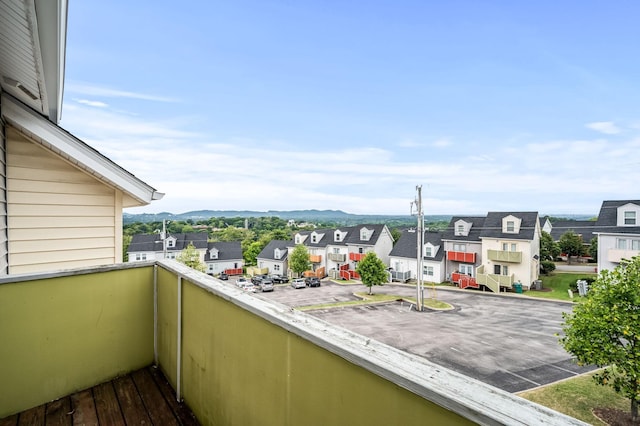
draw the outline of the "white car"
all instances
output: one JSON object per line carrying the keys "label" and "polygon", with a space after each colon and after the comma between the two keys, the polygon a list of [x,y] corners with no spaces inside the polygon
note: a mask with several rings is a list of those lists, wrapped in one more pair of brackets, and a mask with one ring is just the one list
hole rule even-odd
{"label": "white car", "polygon": [[304,279],[300,278],[299,278],[291,281],[291,286],[296,289],[303,288],[307,287],[306,286],[306,283]]}
{"label": "white car", "polygon": [[236,284],[237,286],[242,288],[246,283],[247,285],[248,281],[246,278],[242,277],[241,277],[236,280]]}
{"label": "white car", "polygon": [[256,292],[256,288],[255,288],[254,284],[249,281],[245,280],[245,282],[241,287],[244,291],[251,292]]}

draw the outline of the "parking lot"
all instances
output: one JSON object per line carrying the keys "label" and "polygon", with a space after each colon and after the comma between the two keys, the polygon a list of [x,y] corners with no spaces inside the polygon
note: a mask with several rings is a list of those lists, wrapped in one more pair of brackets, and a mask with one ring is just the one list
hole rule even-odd
{"label": "parking lot", "polygon": [[[436,298],[454,306],[454,310],[415,312],[407,303],[395,302],[374,305],[331,308],[307,311],[312,315],[339,326],[376,339],[397,348],[423,357],[436,363],[510,392],[518,392],[586,372],[593,368],[579,367],[572,362],[569,355],[559,344],[555,334],[561,332],[562,312],[571,310],[571,304],[527,298],[519,295],[501,296],[473,291],[437,288]],[[323,281],[320,288],[294,289],[287,285],[276,286],[275,292],[256,295],[293,307],[323,304],[357,299],[352,293],[367,291],[364,285],[344,285]],[[387,285],[373,288],[374,293],[388,293],[415,297],[415,288],[401,285]],[[430,297],[430,290],[425,289],[425,297]]]}

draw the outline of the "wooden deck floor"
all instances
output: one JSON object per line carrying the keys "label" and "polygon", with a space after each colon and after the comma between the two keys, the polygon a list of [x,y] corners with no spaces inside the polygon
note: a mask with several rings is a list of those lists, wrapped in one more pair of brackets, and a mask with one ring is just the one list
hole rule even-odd
{"label": "wooden deck floor", "polygon": [[188,408],[175,400],[175,392],[158,369],[150,366],[127,375],[60,399],[5,418],[0,420],[0,426],[39,425],[110,425],[181,425],[190,426],[199,424]]}

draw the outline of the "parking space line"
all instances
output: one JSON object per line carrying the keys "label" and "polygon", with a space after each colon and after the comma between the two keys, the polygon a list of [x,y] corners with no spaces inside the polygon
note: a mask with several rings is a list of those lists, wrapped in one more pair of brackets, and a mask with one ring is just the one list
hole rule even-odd
{"label": "parking space line", "polygon": [[536,387],[541,386],[541,384],[527,378],[518,374],[507,370],[502,370],[505,372],[523,380],[531,383],[535,385]]}

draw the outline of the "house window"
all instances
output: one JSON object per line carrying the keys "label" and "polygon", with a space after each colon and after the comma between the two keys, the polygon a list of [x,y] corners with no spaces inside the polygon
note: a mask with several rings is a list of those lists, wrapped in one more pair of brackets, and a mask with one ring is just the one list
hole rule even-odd
{"label": "house window", "polygon": [[634,250],[640,250],[640,240],[631,240],[631,249]]}
{"label": "house window", "polygon": [[175,247],[175,240],[173,239],[168,239],[167,242],[167,246],[168,248],[172,248]]}
{"label": "house window", "polygon": [[466,245],[464,244],[454,244],[453,247],[453,251],[462,252],[466,252]]}
{"label": "house window", "polygon": [[146,253],[137,253],[135,257],[135,260],[138,261],[142,261],[147,260],[147,256]]}
{"label": "house window", "polygon": [[627,246],[627,240],[625,239],[617,239],[616,244],[616,248],[622,250],[626,250]]}
{"label": "house window", "polygon": [[424,256],[427,257],[433,257],[432,251],[433,253],[433,251],[431,246],[426,246],[424,250]]}
{"label": "house window", "polygon": [[513,221],[507,221],[506,232],[513,233],[515,232],[515,222]]}
{"label": "house window", "polygon": [[364,248],[360,247],[358,250],[358,253],[363,254],[364,252]]}
{"label": "house window", "polygon": [[509,275],[509,273],[508,266],[500,265],[494,265],[494,274],[497,275],[501,275],[505,276]]}
{"label": "house window", "polygon": [[279,264],[275,264],[273,268],[275,272],[276,271],[280,271],[280,266]]}
{"label": "house window", "polygon": [[317,243],[317,236],[316,234],[312,234],[312,238],[311,242],[313,243]]}
{"label": "house window", "polygon": [[463,224],[458,224],[456,227],[456,231],[455,235],[464,235],[464,232],[465,228]]}
{"label": "house window", "polygon": [[172,253],[167,253],[167,258],[170,259],[175,259],[176,257],[176,253],[174,252],[170,252]]}
{"label": "house window", "polygon": [[465,274],[469,276],[473,276],[473,265],[467,264],[460,264],[459,267],[459,272],[463,274]]}
{"label": "house window", "polygon": [[508,251],[508,243],[502,243],[502,251]]}
{"label": "house window", "polygon": [[433,266],[426,266],[426,264],[423,268],[423,274],[427,276],[433,276],[434,274],[434,270]]}
{"label": "house window", "polygon": [[624,224],[627,225],[636,225],[636,212],[634,211],[625,211],[624,214]]}
{"label": "house window", "polygon": [[333,248],[333,253],[336,254],[340,254],[340,249],[338,248]]}

